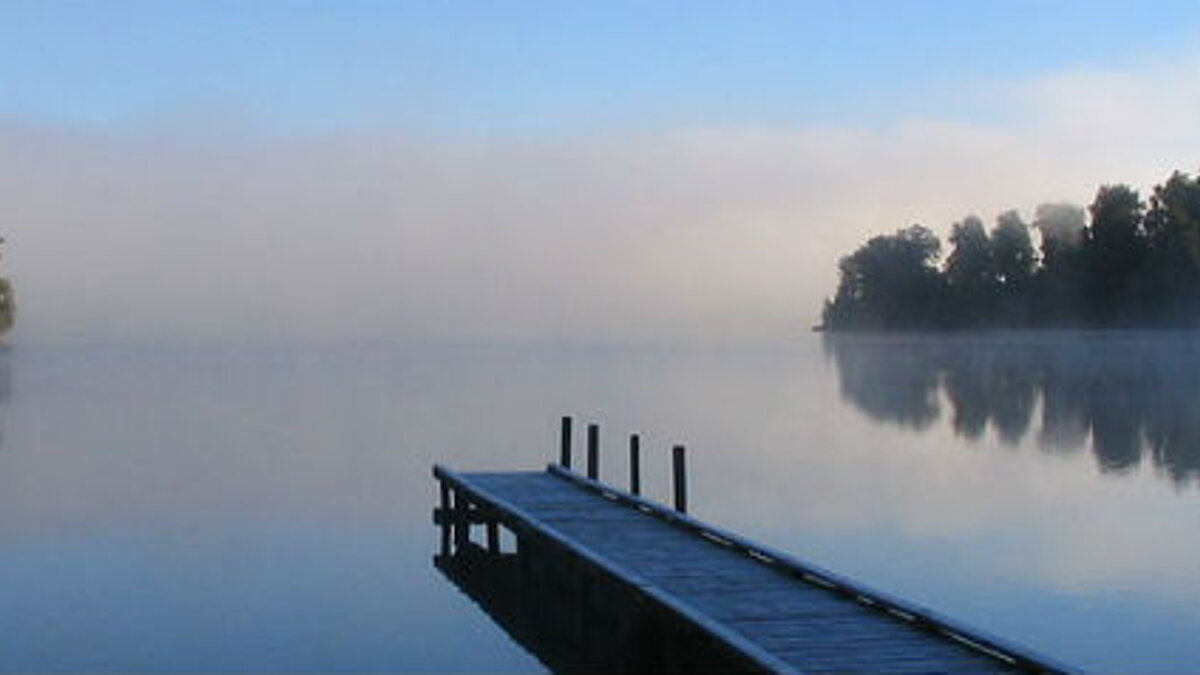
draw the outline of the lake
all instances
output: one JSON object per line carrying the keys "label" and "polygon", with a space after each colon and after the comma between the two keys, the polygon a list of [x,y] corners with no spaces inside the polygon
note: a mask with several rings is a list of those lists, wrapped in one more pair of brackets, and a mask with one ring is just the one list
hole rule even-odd
{"label": "lake", "polygon": [[688,445],[692,514],[1080,668],[1104,671],[1180,671],[1200,662],[1200,336],[1073,333],[935,337],[824,337],[718,343],[557,345],[49,346],[17,344],[0,356],[0,671],[152,670],[525,672],[545,669],[434,569],[434,462],[465,470],[537,468],[556,456],[560,415],[602,424],[602,476],[618,482],[625,476],[625,433],[641,432],[645,492],[667,501],[670,444]]}

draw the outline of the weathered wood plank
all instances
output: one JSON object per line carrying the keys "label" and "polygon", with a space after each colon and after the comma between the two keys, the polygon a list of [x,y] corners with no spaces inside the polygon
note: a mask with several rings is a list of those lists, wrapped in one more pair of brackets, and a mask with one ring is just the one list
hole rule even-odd
{"label": "weathered wood plank", "polygon": [[[507,515],[506,525],[518,532],[536,532],[537,539],[549,545],[565,548],[590,565],[598,572],[621,580],[631,589],[650,603],[654,603],[691,625],[710,642],[720,643],[741,657],[746,665],[741,670],[755,669],[770,672],[788,673],[797,672],[793,666],[781,660],[739,634],[733,632],[687,604],[685,599],[670,595],[639,578],[636,572],[616,565],[605,556],[578,542],[555,526],[541,522],[527,506],[516,501],[509,501],[506,496],[484,491],[467,476],[461,476],[435,465],[434,476],[440,480],[453,483],[455,492],[466,492],[471,498],[487,504]],[[545,474],[530,480],[545,480]]]}
{"label": "weathered wood plank", "polygon": [[[1060,666],[1016,650],[1011,657],[998,642],[952,626],[924,611],[864,590],[820,569],[814,569],[678,514],[664,512],[638,498],[555,469],[547,472],[456,474],[479,500],[495,505],[482,511],[488,516],[504,512],[524,522],[504,522],[515,531],[544,531],[584,552],[588,558],[642,590],[687,614],[692,620],[778,669],[890,672],[1000,672],[1018,669],[1062,670]],[[966,645],[957,636],[964,635],[977,646]]]}

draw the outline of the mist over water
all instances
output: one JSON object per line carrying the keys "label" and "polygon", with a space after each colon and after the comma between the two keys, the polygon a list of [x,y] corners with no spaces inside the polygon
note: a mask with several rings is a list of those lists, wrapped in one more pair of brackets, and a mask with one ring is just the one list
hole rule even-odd
{"label": "mist over water", "polygon": [[[908,120],[885,129],[825,127],[777,129],[706,127],[554,137],[421,136],[398,129],[295,137],[182,122],[156,129],[101,130],[0,119],[0,228],[8,241],[5,268],[21,295],[21,324],[13,339],[34,342],[149,342],[405,340],[631,340],[798,335],[819,320],[821,302],[836,288],[837,260],[869,235],[916,222],[944,231],[968,209],[985,216],[1055,200],[1085,203],[1097,183],[1117,179],[1144,186],[1193,161],[1189,143],[1173,142],[1171,152],[1128,141],[1115,165],[1116,149],[1075,140],[1076,120],[1051,118],[1039,129],[963,125],[939,120]],[[904,166],[884,181],[863,166]]]}
{"label": "mist over water", "polygon": [[[1121,385],[1169,410],[1195,405],[1185,374],[1150,348],[1158,338],[1100,339],[1069,336],[992,339],[771,340],[611,345],[138,346],[19,346],[0,357],[0,599],[0,649],[4,666],[19,670],[150,670],[529,671],[540,666],[431,566],[439,535],[429,519],[437,494],[429,469],[436,461],[462,470],[537,468],[555,456],[559,415],[602,423],[602,478],[622,485],[625,475],[624,432],[643,433],[643,486],[654,499],[667,497],[670,444],[689,446],[690,508],[699,516],[1083,668],[1176,671],[1200,658],[1192,638],[1200,627],[1195,469],[1181,445],[1159,452],[1150,441],[1171,425],[1134,405],[1118,423],[1105,422],[1110,405],[1084,404],[1055,392],[1065,388],[1105,396],[1081,350],[1110,361]],[[1141,460],[1109,469],[1095,443],[1110,425],[1139,427]],[[973,396],[975,371],[1011,373],[1013,382]],[[1175,350],[1187,355],[1190,341],[1180,338]]]}
{"label": "mist over water", "polygon": [[1098,184],[1115,180],[1143,190],[1200,158],[1200,70],[1195,3],[1156,4],[1153,12],[1039,3],[564,3],[553,4],[215,2],[5,3],[0,22],[0,271],[21,298],[17,324],[0,345],[0,671],[529,672],[543,667],[434,570],[434,462],[465,470],[538,468],[554,456],[560,416],[602,424],[602,477],[624,481],[624,433],[642,433],[646,493],[667,496],[669,446],[688,445],[690,507],[695,515],[1067,662],[1100,671],[1176,671],[1200,664],[1200,509],[1200,349],[1189,334],[816,337],[809,332],[838,283],[838,260],[870,236],[919,223],[943,235],[969,212],[988,221],[1012,208],[1029,221],[1040,203],[1088,204]]}

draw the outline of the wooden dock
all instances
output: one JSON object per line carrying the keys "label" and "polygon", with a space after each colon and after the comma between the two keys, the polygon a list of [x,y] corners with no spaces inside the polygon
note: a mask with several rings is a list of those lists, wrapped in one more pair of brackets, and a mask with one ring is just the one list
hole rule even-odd
{"label": "wooden dock", "polygon": [[[881,673],[1068,671],[1066,667],[999,640],[959,626],[942,617],[691,518],[681,508],[673,510],[553,464],[544,471],[513,473],[459,473],[435,466],[442,501],[433,518],[442,528],[441,549],[434,562],[466,591],[504,598],[501,609],[486,609],[555,671],[587,669],[680,671],[711,670],[778,672],[845,671]],[[550,633],[537,648],[537,624]],[[676,475],[682,485],[682,454],[679,450]]]}

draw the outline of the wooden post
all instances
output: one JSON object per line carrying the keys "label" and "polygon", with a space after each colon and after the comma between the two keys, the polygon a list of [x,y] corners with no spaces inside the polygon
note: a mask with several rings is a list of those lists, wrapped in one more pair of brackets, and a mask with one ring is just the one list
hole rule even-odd
{"label": "wooden post", "polygon": [[641,492],[640,469],[640,440],[638,434],[631,434],[630,438],[629,455],[630,487],[630,492],[636,496],[640,496]]}
{"label": "wooden post", "polygon": [[685,459],[685,448],[681,445],[675,445],[672,452],[673,459],[674,497],[674,507],[676,511],[686,514],[687,510],[686,472]]}
{"label": "wooden post", "polygon": [[560,465],[567,470],[571,468],[572,417],[568,416],[563,416],[561,422]]}
{"label": "wooden post", "polygon": [[486,525],[487,547],[489,553],[495,555],[500,554],[499,526],[497,521],[493,520],[489,520]]}
{"label": "wooden post", "polygon": [[466,549],[469,542],[470,532],[469,509],[469,504],[465,496],[460,491],[455,490],[453,494],[454,500],[454,545],[456,553],[463,553]]}
{"label": "wooden post", "polygon": [[594,480],[598,480],[599,474],[599,426],[596,424],[589,424],[587,430],[587,478]]}
{"label": "wooden post", "polygon": [[451,552],[451,527],[449,523],[446,519],[450,516],[451,502],[450,488],[447,482],[440,480],[440,508],[442,519],[440,530],[441,539],[440,544],[440,551],[442,556],[449,556]]}

